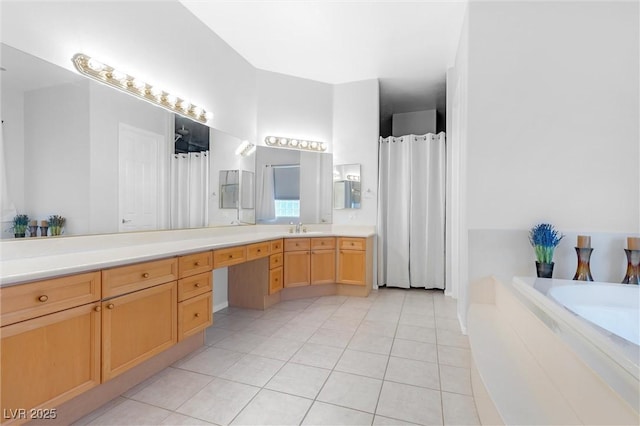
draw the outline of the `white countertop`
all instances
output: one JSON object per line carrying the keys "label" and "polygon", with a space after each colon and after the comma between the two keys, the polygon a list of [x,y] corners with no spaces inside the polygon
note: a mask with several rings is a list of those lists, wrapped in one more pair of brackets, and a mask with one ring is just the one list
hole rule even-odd
{"label": "white countertop", "polygon": [[69,237],[54,237],[0,241],[0,287],[46,278],[106,268],[202,251],[252,243],[280,238],[337,236],[356,237],[369,237],[375,235],[375,228],[371,226],[310,225],[307,233],[294,234],[288,233],[290,226],[268,225],[252,225],[220,228],[204,228],[180,230],[155,231]]}

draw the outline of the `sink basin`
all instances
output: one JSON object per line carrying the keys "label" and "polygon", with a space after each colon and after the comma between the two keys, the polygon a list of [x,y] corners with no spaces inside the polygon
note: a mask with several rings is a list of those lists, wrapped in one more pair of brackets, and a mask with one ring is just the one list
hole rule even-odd
{"label": "sink basin", "polygon": [[302,237],[312,235],[326,234],[325,232],[317,231],[307,231],[309,232],[291,233],[286,233],[286,236],[291,237]]}

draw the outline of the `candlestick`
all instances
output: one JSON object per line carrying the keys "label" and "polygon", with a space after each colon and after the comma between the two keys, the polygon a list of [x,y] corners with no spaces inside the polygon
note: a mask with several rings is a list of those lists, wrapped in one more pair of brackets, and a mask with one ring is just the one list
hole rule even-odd
{"label": "candlestick", "polygon": [[590,257],[592,253],[593,249],[589,247],[579,247],[575,247],[575,248],[578,259],[578,263],[576,272],[572,280],[587,281],[594,281],[590,269]]}
{"label": "candlestick", "polygon": [[48,221],[44,220],[42,220],[41,223],[41,227],[48,227],[49,223],[48,225]]}
{"label": "candlestick", "polygon": [[628,262],[626,274],[622,282],[624,284],[640,284],[640,250],[633,250],[625,249],[625,252]]}
{"label": "candlestick", "polygon": [[589,236],[578,235],[577,240],[577,247],[580,248],[590,248],[591,246],[591,237]]}

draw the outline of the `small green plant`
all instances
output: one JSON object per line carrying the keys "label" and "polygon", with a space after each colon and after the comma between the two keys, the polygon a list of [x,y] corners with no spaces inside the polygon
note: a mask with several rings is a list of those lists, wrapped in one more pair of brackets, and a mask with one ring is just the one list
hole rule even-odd
{"label": "small green plant", "polygon": [[23,234],[25,233],[28,226],[29,220],[29,216],[25,214],[17,214],[13,219],[13,224],[12,228],[13,228],[15,234]]}
{"label": "small green plant", "polygon": [[66,221],[67,220],[63,217],[58,215],[50,215],[48,219],[49,226],[58,227],[63,227]]}
{"label": "small green plant", "polygon": [[552,263],[555,248],[556,248],[564,236],[565,235],[559,233],[551,224],[543,223],[535,225],[530,231],[529,236],[529,241],[534,248],[537,260],[540,263]]}

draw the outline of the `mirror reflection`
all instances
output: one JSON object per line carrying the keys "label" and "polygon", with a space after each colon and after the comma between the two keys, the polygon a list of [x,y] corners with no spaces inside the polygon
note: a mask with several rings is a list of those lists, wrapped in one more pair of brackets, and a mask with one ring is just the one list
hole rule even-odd
{"label": "mirror reflection", "polygon": [[256,149],[256,202],[256,222],[263,224],[287,224],[291,222],[314,223],[331,223],[331,199],[332,189],[331,184],[332,154],[326,153],[310,152],[261,146]]}
{"label": "mirror reflection", "polygon": [[361,180],[360,164],[346,164],[344,165],[335,165],[333,171],[333,193],[334,209],[359,209],[361,206]]}
{"label": "mirror reflection", "polygon": [[[216,196],[218,175],[211,176],[214,158],[219,156],[219,163],[233,163],[239,139],[174,114],[11,47],[0,42],[1,73],[2,131],[4,162],[0,167],[5,171],[10,201],[19,213],[27,213],[31,219],[41,221],[53,214],[66,217],[64,235],[73,235],[220,225],[230,225],[234,220],[252,224],[255,217],[251,208],[241,214],[237,208],[233,218],[217,221],[218,200]],[[252,172],[254,168],[252,158],[249,164],[237,169]],[[2,225],[3,237],[13,237],[6,226]]]}

